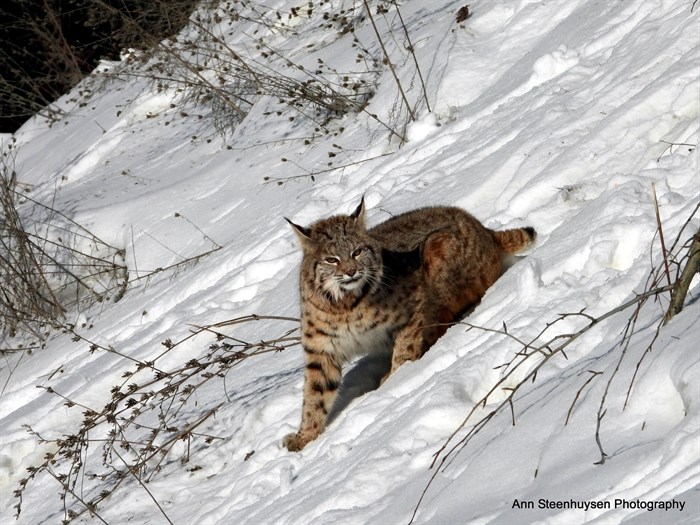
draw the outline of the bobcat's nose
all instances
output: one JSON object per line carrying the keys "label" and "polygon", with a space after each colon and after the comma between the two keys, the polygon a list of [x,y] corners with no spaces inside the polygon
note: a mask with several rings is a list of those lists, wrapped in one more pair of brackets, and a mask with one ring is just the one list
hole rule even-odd
{"label": "bobcat's nose", "polygon": [[354,268],[350,268],[345,271],[345,273],[347,276],[352,278],[357,272],[358,271]]}

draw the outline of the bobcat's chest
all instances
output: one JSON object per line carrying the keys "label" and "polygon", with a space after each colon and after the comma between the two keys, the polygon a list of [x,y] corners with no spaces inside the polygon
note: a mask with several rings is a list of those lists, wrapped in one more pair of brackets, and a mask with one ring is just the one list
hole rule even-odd
{"label": "bobcat's chest", "polygon": [[333,352],[341,361],[346,362],[357,356],[373,353],[388,353],[392,350],[393,334],[392,326],[387,324],[379,325],[381,324],[360,325],[350,324],[342,325],[338,326],[333,338],[331,340],[331,345]]}
{"label": "bobcat's chest", "polygon": [[313,308],[305,312],[305,325],[314,329],[302,331],[306,336],[306,344],[333,354],[341,362],[346,362],[357,356],[373,353],[391,353],[394,337],[397,329],[407,322],[406,315],[408,309],[398,310],[389,309],[384,305],[377,307],[363,303],[359,308],[341,313],[331,313]]}

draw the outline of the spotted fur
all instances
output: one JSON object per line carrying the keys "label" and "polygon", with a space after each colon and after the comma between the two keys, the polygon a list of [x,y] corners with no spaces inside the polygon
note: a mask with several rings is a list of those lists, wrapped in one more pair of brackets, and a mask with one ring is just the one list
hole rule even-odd
{"label": "spotted fur", "polygon": [[289,221],[302,246],[303,254],[300,276],[301,308],[301,337],[306,362],[301,424],[298,431],[285,437],[284,444],[290,451],[300,450],[322,432],[341,383],[341,367],[356,355],[378,352],[391,353],[391,374],[403,363],[420,358],[454,321],[478,303],[488,288],[501,275],[503,255],[520,251],[534,242],[535,231],[531,228],[496,231],[488,229],[464,210],[452,207],[427,207],[401,214],[368,230],[364,227],[364,199],[352,214],[332,216],[304,228]]}

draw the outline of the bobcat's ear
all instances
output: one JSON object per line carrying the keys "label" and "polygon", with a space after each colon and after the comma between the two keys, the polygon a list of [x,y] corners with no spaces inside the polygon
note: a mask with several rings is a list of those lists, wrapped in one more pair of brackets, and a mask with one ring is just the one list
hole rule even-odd
{"label": "bobcat's ear", "polygon": [[289,223],[300,242],[302,247],[306,246],[312,242],[310,235],[311,231],[310,229],[296,224],[287,218],[285,217],[283,218]]}
{"label": "bobcat's ear", "polygon": [[349,217],[355,220],[356,224],[364,228],[364,217],[365,213],[364,198],[364,194],[359,205],[353,212]]}

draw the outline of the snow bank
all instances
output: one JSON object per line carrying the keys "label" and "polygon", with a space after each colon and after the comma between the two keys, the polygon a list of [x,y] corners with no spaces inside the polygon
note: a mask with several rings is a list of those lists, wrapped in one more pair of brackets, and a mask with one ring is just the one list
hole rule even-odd
{"label": "snow bank", "polygon": [[[697,143],[700,135],[700,43],[697,38],[698,10],[692,3],[650,0],[613,3],[504,1],[470,3],[471,18],[457,25],[455,2],[406,2],[400,7],[424,77],[432,114],[425,110],[417,76],[392,6],[378,24],[391,49],[399,78],[419,112],[403,147],[368,113],[348,113],[325,136],[302,118],[276,117],[277,101],[262,97],[225,139],[219,136],[208,118],[181,116],[177,98],[155,91],[141,79],[109,84],[83,108],[64,100],[70,115],[49,128],[37,119],[19,131],[18,174],[37,200],[50,203],[111,244],[125,248],[132,278],[221,246],[194,265],[134,282],[122,300],[85,313],[82,336],[121,353],[89,352],[87,344],[56,333],[41,352],[5,356],[0,375],[0,514],[11,520],[14,491],[28,466],[39,464],[47,450],[21,426],[26,423],[47,440],[77,431],[83,411],[38,385],[98,411],[135,360],[147,361],[162,353],[165,339],[182,340],[191,328],[251,314],[298,317],[297,275],[300,252],[282,216],[304,224],[328,214],[349,212],[365,193],[370,225],[409,208],[435,203],[463,206],[493,229],[532,225],[539,233],[537,245],[490,289],[467,323],[494,331],[455,325],[419,362],[406,364],[379,389],[365,393],[374,365],[362,360],[345,384],[347,404],[324,434],[300,453],[287,453],[279,440],[298,425],[302,388],[302,357],[298,347],[249,359],[229,371],[224,382],[199,390],[188,409],[193,417],[224,403],[200,430],[214,441],[195,440],[188,465],[179,464],[188,444],[179,444],[144,489],[131,478],[97,508],[106,523],[165,523],[152,495],[173,523],[212,524],[407,523],[432,477],[413,522],[428,524],[699,523],[700,433],[697,279],[684,311],[656,334],[668,298],[648,301],[640,312],[621,362],[630,308],[603,321],[554,357],[516,395],[512,407],[498,412],[464,448],[458,447],[438,471],[429,468],[435,454],[455,431],[450,447],[466,436],[476,422],[507,399],[509,391],[499,387],[461,428],[464,419],[501,378],[522,346],[498,329],[529,342],[563,314],[603,315],[644,291],[650,272],[662,262],[652,195],[654,183],[667,243],[677,238],[700,198]],[[330,33],[315,17],[343,8],[354,14],[355,35],[376,57],[382,58],[371,26],[354,3],[340,2],[274,31],[241,21],[291,61],[311,68],[320,59],[345,72],[357,67],[351,34]],[[56,480],[42,475],[25,490],[19,523],[54,523],[65,517]],[[394,77],[383,67],[366,110],[399,125],[404,116]],[[109,476],[97,442],[89,448],[79,496],[90,501],[101,488],[90,474]],[[283,322],[245,323],[229,333],[252,341],[279,336],[293,325]],[[203,355],[213,338],[202,335],[187,341],[160,364],[169,367]],[[553,324],[538,341],[584,328],[587,318],[570,315]],[[538,363],[536,355],[501,386],[513,389]],[[601,465],[595,423],[609,382],[599,436],[607,458]],[[685,509],[648,510],[633,502],[676,502]],[[683,243],[700,224],[696,215],[680,234]],[[287,14],[295,2],[279,1],[270,7]],[[243,42],[243,32],[225,36],[232,47]]]}

